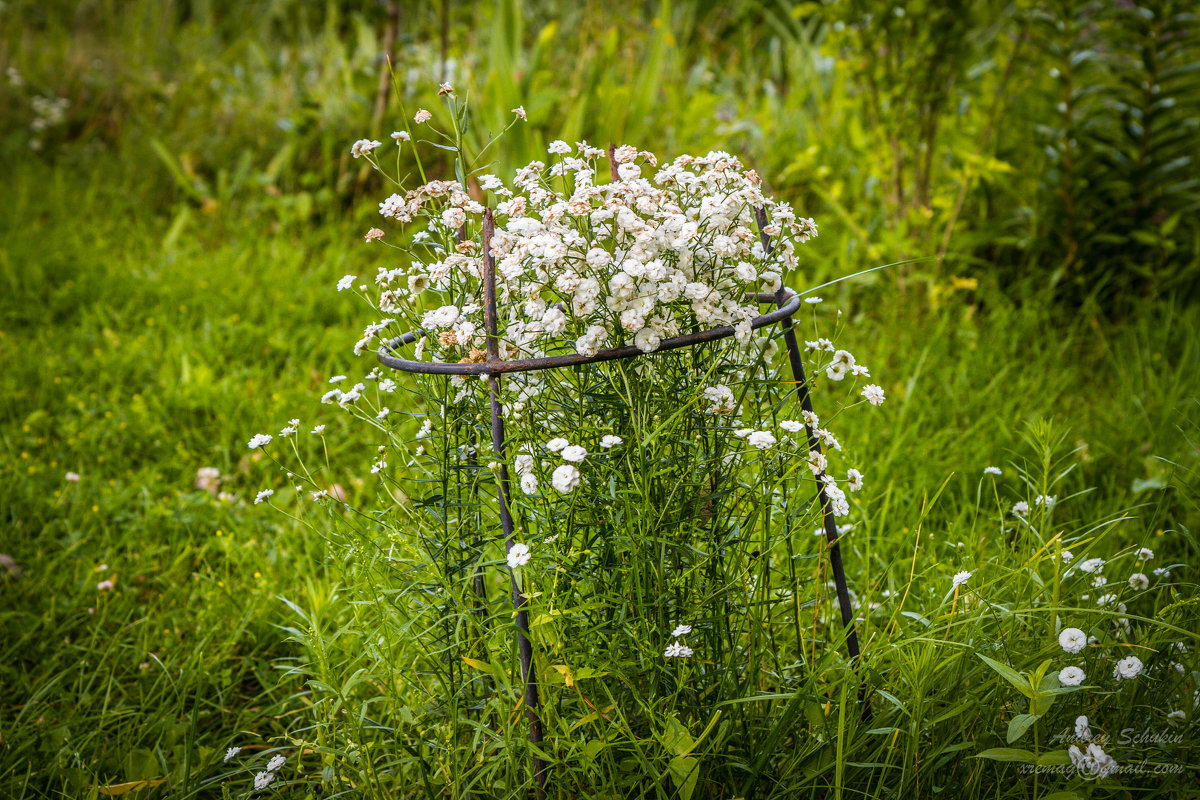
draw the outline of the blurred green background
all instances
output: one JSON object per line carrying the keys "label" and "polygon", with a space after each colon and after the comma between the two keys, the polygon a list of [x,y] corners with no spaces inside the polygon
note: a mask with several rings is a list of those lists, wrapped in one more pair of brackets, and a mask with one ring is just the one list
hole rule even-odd
{"label": "blurred green background", "polygon": [[[353,695],[354,640],[315,653],[310,642],[337,639],[346,615],[321,537],[250,501],[257,490],[287,483],[244,447],[251,434],[276,430],[290,417],[329,425],[329,481],[364,502],[367,443],[316,400],[327,376],[357,369],[350,352],[366,313],[331,288],[343,274],[372,274],[381,256],[361,241],[388,189],[348,151],[355,138],[382,139],[418,107],[438,109],[437,84],[446,79],[471,102],[471,135],[478,146],[523,104],[529,118],[490,151],[500,174],[543,154],[548,140],[632,143],[665,157],[724,148],[761,173],[770,192],[820,223],[792,284],[807,287],[885,263],[923,258],[822,291],[842,311],[842,338],[889,393],[887,409],[841,440],[862,457],[878,494],[870,547],[851,539],[846,560],[862,595],[889,584],[892,566],[911,557],[910,529],[934,530],[921,570],[958,559],[951,543],[975,522],[979,469],[1029,453],[1022,437],[1032,419],[1050,419],[1046,447],[1074,455],[1065,491],[1084,492],[1079,520],[1126,519],[1107,531],[1116,547],[1152,539],[1179,559],[1196,555],[1200,271],[1200,23],[1190,2],[662,2],[227,2],[7,0],[0,8],[0,551],[12,560],[0,565],[0,797],[100,797],[100,788],[146,779],[181,796],[220,796],[235,770],[222,764],[223,747],[314,746],[312,676]],[[219,491],[194,483],[202,466],[220,471]]]}

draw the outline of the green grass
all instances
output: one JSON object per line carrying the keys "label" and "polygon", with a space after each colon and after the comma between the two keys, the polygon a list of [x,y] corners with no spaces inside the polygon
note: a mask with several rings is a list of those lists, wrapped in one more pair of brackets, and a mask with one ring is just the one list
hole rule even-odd
{"label": "green grass", "polygon": [[[380,253],[362,244],[376,191],[346,149],[368,126],[377,46],[369,15],[278,4],[275,13],[235,16],[218,4],[189,16],[172,4],[41,6],[9,3],[0,63],[20,63],[32,89],[2,88],[0,263],[0,551],[16,563],[0,570],[0,798],[77,798],[128,787],[134,797],[241,797],[275,751],[289,757],[283,796],[438,797],[446,774],[404,767],[436,751],[400,752],[406,697],[388,679],[403,663],[382,663],[365,647],[381,618],[362,598],[391,584],[351,585],[359,567],[340,556],[337,519],[295,521],[251,500],[259,489],[290,484],[245,441],[296,416],[304,427],[326,423],[328,448],[303,451],[357,505],[370,505],[368,439],[342,415],[317,402],[328,375],[366,370],[350,351],[365,318],[352,299],[331,290],[341,274],[371,275]],[[982,162],[947,260],[870,276],[823,290],[822,335],[840,308],[840,342],[868,364],[890,401],[837,433],[868,478],[844,551],[852,587],[864,604],[862,681],[872,689],[873,721],[858,722],[855,679],[831,647],[802,695],[756,701],[777,750],[711,752],[698,796],[841,797],[1044,798],[1067,783],[973,756],[1003,745],[1010,719],[1030,706],[978,653],[1024,672],[1064,663],[1052,619],[1107,631],[1089,588],[1054,581],[1055,534],[1081,558],[1118,555],[1114,585],[1135,569],[1135,549],[1149,546],[1174,577],[1128,603],[1150,674],[1132,685],[1065,697],[1015,746],[1039,746],[1085,708],[1106,729],[1180,730],[1180,745],[1128,749],[1124,756],[1184,766],[1183,774],[1122,776],[1098,785],[1069,784],[1082,797],[1196,797],[1200,765],[1196,721],[1200,472],[1200,309],[1184,295],[1128,296],[1130,312],[1114,320],[1056,295],[1054,260],[993,268],[989,257],[1045,230],[1024,200],[1042,169],[1032,133],[1005,131],[996,150],[1021,168]],[[896,223],[882,191],[887,171],[844,54],[833,72],[819,67],[823,26],[768,3],[762,42],[750,5],[680,4],[615,20],[596,7],[524,17],[517,2],[478,11],[454,5],[451,52],[478,58],[476,135],[523,102],[532,122],[494,152],[502,167],[524,162],[552,138],[630,139],[663,153],[723,147],[746,154],[777,191],[823,225],[799,272],[815,282],[938,247],[967,162],[993,154],[978,144],[979,117],[956,118],[940,141],[931,223],[918,210]],[[37,155],[28,150],[27,100],[34,90],[71,96],[71,117]],[[437,9],[420,6],[401,38],[402,64],[429,74],[437,60]],[[1058,495],[1060,507],[1035,530],[1015,524],[1007,509],[1040,494]],[[660,757],[649,750],[634,795],[673,797]],[[994,90],[1004,42],[979,54],[975,94]],[[194,486],[199,468],[217,467],[228,502]],[[428,81],[405,89],[405,107],[436,103]],[[508,725],[495,748],[520,747],[522,728]],[[975,573],[957,599],[947,593],[957,570]],[[1100,684],[1112,667],[1091,661],[1088,675]],[[1174,708],[1188,712],[1180,729],[1163,719]],[[1021,113],[1040,118],[1036,99],[1021,99]],[[295,44],[290,61],[275,59],[280,41]],[[948,279],[955,271],[979,276],[978,286]],[[1190,641],[1190,654],[1169,656],[1173,641]],[[709,720],[684,720],[696,736]],[[227,746],[245,750],[226,765]]]}

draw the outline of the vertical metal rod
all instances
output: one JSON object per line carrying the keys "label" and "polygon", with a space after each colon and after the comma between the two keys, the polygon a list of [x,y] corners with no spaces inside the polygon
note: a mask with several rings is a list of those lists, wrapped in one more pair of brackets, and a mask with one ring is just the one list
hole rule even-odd
{"label": "vertical metal rod", "polygon": [[[841,554],[836,522],[824,483],[818,479],[818,497],[822,512],[823,524],[843,625],[846,630],[846,644],[851,664],[856,666],[860,656],[860,648],[850,602],[848,586]],[[815,414],[791,317],[785,317],[780,322],[791,368],[802,410]],[[805,427],[810,452],[821,453],[821,446],[813,428],[806,420]],[[865,687],[861,687],[859,699],[864,719],[871,719],[870,707],[865,701]],[[756,207],[755,214],[761,231],[768,223],[765,211]],[[770,255],[774,247],[769,236],[763,231],[761,239],[766,254]],[[785,294],[782,285],[777,293],[776,303],[781,306],[785,303]]]}
{"label": "vertical metal rod", "polygon": [[[540,748],[542,741],[542,726],[538,711],[539,705],[537,680],[532,663],[532,644],[529,636],[527,602],[521,591],[514,572],[509,569],[515,611],[519,654],[525,690],[525,703],[530,730],[530,741],[534,748]],[[504,427],[500,397],[500,379],[498,374],[493,373],[488,376],[490,394],[493,449],[499,460],[498,491],[499,508],[504,535],[506,554],[513,546],[514,524],[509,507],[510,481],[505,456]],[[495,282],[495,268],[490,251],[490,243],[494,229],[493,213],[490,208],[485,210],[482,235],[483,251],[483,266],[482,273],[485,297],[485,324],[487,336],[487,358],[489,363],[500,362]],[[548,770],[546,763],[534,752],[533,762],[538,798],[544,800]]]}

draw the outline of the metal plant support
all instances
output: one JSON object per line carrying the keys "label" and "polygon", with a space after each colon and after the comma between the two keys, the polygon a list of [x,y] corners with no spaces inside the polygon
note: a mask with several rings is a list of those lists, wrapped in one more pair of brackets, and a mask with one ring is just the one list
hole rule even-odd
{"label": "metal plant support", "polygon": [[[492,446],[500,465],[497,487],[498,501],[506,552],[512,548],[514,525],[509,506],[510,480],[505,453],[505,435],[499,384],[503,374],[551,369],[637,357],[645,354],[633,345],[600,351],[591,357],[574,354],[526,359],[500,360],[494,262],[489,249],[494,230],[493,211],[485,209],[482,234],[484,306],[487,349],[484,363],[436,363],[401,359],[394,354],[402,347],[414,343],[423,331],[408,332],[382,345],[376,354],[380,363],[403,372],[450,375],[486,375],[490,391]],[[537,680],[533,668],[526,602],[513,571],[509,570],[516,621],[519,654],[525,690],[524,702],[529,722],[531,743],[535,749],[533,761],[538,797],[544,799],[548,768],[536,751],[543,740]],[[812,413],[813,409],[792,318],[802,302],[798,294],[783,286],[775,293],[760,293],[753,296],[758,303],[774,303],[777,309],[753,319],[750,326],[756,330],[779,322],[802,409]],[[818,493],[830,562],[846,637],[846,646],[852,665],[857,663],[860,653],[834,515],[823,483],[818,481]],[[728,338],[735,332],[729,325],[663,340],[656,353]],[[821,445],[811,425],[805,424],[808,443],[811,452],[821,453]],[[768,224],[764,210],[754,210],[761,231]],[[774,244],[764,232],[760,237],[768,255]],[[860,702],[864,718],[870,715],[860,690]],[[476,573],[477,586],[482,583],[482,574]]]}

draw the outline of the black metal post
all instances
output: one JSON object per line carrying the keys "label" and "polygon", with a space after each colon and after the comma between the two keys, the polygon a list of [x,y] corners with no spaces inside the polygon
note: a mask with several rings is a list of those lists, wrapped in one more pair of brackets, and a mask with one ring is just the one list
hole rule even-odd
{"label": "black metal post", "polygon": [[[525,704],[530,730],[530,742],[535,749],[542,744],[542,727],[538,710],[539,704],[537,678],[533,671],[532,656],[532,644],[529,636],[527,602],[521,591],[514,572],[510,567],[510,579],[515,610],[519,654],[525,690]],[[488,377],[490,395],[493,449],[499,460],[498,491],[499,508],[507,553],[514,545],[513,537],[514,525],[508,503],[510,492],[510,482],[505,455],[504,427],[500,394],[500,376],[492,372]],[[485,324],[487,335],[487,360],[489,364],[500,362],[495,287],[495,268],[489,248],[494,228],[493,214],[490,208],[485,210],[482,238],[483,250],[483,279],[485,298]],[[543,800],[548,773],[547,764],[534,752],[533,761],[538,800]]]}

